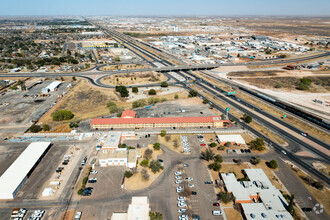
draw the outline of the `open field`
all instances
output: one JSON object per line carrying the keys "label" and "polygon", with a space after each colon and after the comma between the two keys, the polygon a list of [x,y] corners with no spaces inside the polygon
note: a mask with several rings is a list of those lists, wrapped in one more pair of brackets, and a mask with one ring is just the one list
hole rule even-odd
{"label": "open field", "polygon": [[[160,144],[165,146],[173,151],[176,151],[174,152],[180,153],[182,150],[182,146],[180,138],[180,135],[171,135],[167,134],[166,136],[169,136],[170,138],[169,142],[168,140],[167,142],[165,136],[164,137],[158,136],[158,140]],[[174,147],[174,141],[177,141],[178,143],[178,147]]]}
{"label": "open field", "polygon": [[121,70],[124,69],[138,69],[147,68],[151,68],[151,66],[150,65],[140,64],[120,64],[116,65],[113,65],[105,66],[101,68],[100,69],[100,70],[105,71],[121,69]]}

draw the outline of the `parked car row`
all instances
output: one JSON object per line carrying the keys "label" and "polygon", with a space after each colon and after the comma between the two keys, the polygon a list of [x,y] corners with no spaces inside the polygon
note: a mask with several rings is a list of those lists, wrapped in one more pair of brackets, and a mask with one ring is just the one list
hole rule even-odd
{"label": "parked car row", "polygon": [[20,220],[22,220],[26,214],[27,210],[24,208],[16,208],[12,210],[11,219]]}
{"label": "parked car row", "polygon": [[237,154],[238,151],[240,151],[242,153],[251,153],[251,150],[249,149],[237,149],[237,150],[233,149],[232,151],[228,149],[226,151],[228,154],[232,152],[232,153]]}
{"label": "parked car row", "polygon": [[181,136],[181,140],[183,148],[183,150],[186,154],[187,153],[191,152],[188,141],[187,136]]}
{"label": "parked car row", "polygon": [[40,220],[43,216],[45,212],[44,210],[35,210],[32,214],[28,219],[35,220]]}

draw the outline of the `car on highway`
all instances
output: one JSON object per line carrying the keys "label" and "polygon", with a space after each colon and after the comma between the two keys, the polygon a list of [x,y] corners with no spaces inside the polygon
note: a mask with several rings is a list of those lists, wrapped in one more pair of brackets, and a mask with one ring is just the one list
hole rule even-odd
{"label": "car on highway", "polygon": [[220,203],[213,203],[213,206],[220,206]]}
{"label": "car on highway", "polygon": [[197,195],[197,192],[195,191],[191,191],[192,196],[193,195]]}
{"label": "car on highway", "polygon": [[182,208],[184,209],[179,209],[178,212],[180,213],[184,213],[188,210],[186,209]]}
{"label": "car on highway", "polygon": [[287,154],[283,149],[281,152],[286,155]]}
{"label": "car on highway", "polygon": [[177,176],[182,175],[182,173],[180,172],[175,172],[176,177]]}
{"label": "car on highway", "polygon": [[224,213],[222,211],[218,210],[213,210],[212,213],[213,215],[218,216],[222,215]]}
{"label": "car on highway", "polygon": [[301,133],[301,135],[305,137],[308,136],[308,133],[303,133],[305,132]]}
{"label": "car on highway", "polygon": [[213,181],[206,181],[205,184],[213,184]]}
{"label": "car on highway", "polygon": [[182,180],[177,180],[176,179],[175,184],[179,184],[182,183]]}

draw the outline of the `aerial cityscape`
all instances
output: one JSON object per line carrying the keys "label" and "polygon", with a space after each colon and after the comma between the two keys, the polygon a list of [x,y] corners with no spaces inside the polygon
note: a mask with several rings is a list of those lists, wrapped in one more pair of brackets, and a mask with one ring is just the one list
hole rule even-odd
{"label": "aerial cityscape", "polygon": [[330,219],[330,3],[324,0],[256,1],[189,0],[173,1],[126,0],[118,2],[100,0],[44,1],[40,0],[22,1],[3,2],[0,11],[0,220],[177,220],[322,220]]}

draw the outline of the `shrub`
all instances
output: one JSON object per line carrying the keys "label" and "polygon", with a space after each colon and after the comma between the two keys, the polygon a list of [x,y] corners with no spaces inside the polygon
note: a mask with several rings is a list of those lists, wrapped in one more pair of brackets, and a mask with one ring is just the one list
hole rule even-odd
{"label": "shrub", "polygon": [[88,177],[85,177],[82,182],[83,186],[85,186],[88,180]]}
{"label": "shrub", "polygon": [[137,87],[133,87],[132,90],[133,93],[138,93],[138,88]]}
{"label": "shrub", "polygon": [[141,161],[140,164],[142,167],[148,167],[149,163],[149,160],[147,159],[145,159]]}
{"label": "shrub", "polygon": [[165,137],[166,142],[168,142],[171,138],[171,136],[167,135]]}
{"label": "shrub", "polygon": [[207,99],[203,99],[203,104],[208,104],[209,102],[209,100]]}
{"label": "shrub", "polygon": [[232,193],[224,192],[220,192],[219,196],[220,200],[224,203],[228,203],[235,200],[235,198]]}
{"label": "shrub", "polygon": [[44,124],[42,129],[45,131],[50,131],[51,129],[51,128],[48,124]]}
{"label": "shrub", "polygon": [[215,162],[222,163],[223,161],[222,157],[218,154],[218,155],[215,156],[214,159]]}
{"label": "shrub", "polygon": [[309,90],[309,86],[301,82],[300,82],[297,87],[298,90]]}
{"label": "shrub", "polygon": [[250,162],[254,165],[255,165],[259,164],[261,160],[260,159],[259,157],[252,157],[250,160]]}
{"label": "shrub", "polygon": [[55,121],[60,121],[72,119],[74,116],[74,115],[71,111],[67,110],[60,110],[52,114],[52,119]]}
{"label": "shrub", "polygon": [[260,138],[256,138],[256,139],[251,141],[249,144],[250,144],[250,148],[253,150],[262,151],[266,148],[265,147],[264,139]]}
{"label": "shrub", "polygon": [[33,125],[29,128],[30,132],[35,133],[36,133],[42,130],[42,128],[38,125]]}
{"label": "shrub", "polygon": [[142,169],[141,172],[142,179],[146,181],[149,180],[150,176],[148,173],[149,172],[145,169]]}
{"label": "shrub", "polygon": [[156,95],[157,93],[155,89],[150,89],[148,92],[149,95]]}
{"label": "shrub", "polygon": [[76,77],[74,75],[72,78],[73,81],[76,81]]}
{"label": "shrub", "polygon": [[225,150],[225,146],[221,145],[216,149],[219,150]]}
{"label": "shrub", "polygon": [[157,173],[158,172],[162,169],[164,168],[162,167],[160,162],[157,160],[152,160],[150,163],[149,167],[153,173]]}
{"label": "shrub", "polygon": [[129,92],[125,86],[116,86],[115,89],[115,91],[120,93],[121,97],[128,97],[129,96]]}
{"label": "shrub", "polygon": [[153,152],[153,150],[152,150],[148,148],[147,148],[144,153],[144,158],[149,160],[150,159],[151,159]]}
{"label": "shrub", "polygon": [[150,220],[163,220],[163,215],[161,213],[157,212],[149,212],[149,214]]}
{"label": "shrub", "polygon": [[135,108],[142,107],[146,105],[146,101],[144,99],[140,99],[140,100],[135,101],[132,103],[132,107]]}
{"label": "shrub", "polygon": [[213,160],[215,155],[214,154],[212,150],[208,149],[204,150],[206,151],[201,152],[201,158],[207,161]]}
{"label": "shrub", "polygon": [[69,127],[71,128],[75,128],[79,126],[77,123],[71,122],[70,121]]}
{"label": "shrub", "polygon": [[174,99],[178,99],[179,98],[178,94],[175,94]]}
{"label": "shrub", "polygon": [[218,145],[214,142],[213,141],[210,145],[211,148],[212,146],[212,148],[217,146]]}
{"label": "shrub", "polygon": [[163,82],[161,82],[161,87],[168,87],[168,83],[165,81]]}
{"label": "shrub", "polygon": [[252,121],[252,117],[246,114],[243,115],[243,120],[247,123],[251,123]]}
{"label": "shrub", "polygon": [[78,191],[78,195],[81,195],[83,193],[84,189],[82,188],[81,187]]}
{"label": "shrub", "polygon": [[209,163],[208,168],[213,170],[216,171],[220,171],[221,167],[221,164],[216,162],[210,164]]}
{"label": "shrub", "polygon": [[160,135],[162,137],[164,137],[166,135],[166,131],[165,130],[161,130]]}
{"label": "shrub", "polygon": [[267,162],[267,166],[270,168],[274,169],[278,168],[278,165],[276,161],[275,160],[271,160],[268,164]]}
{"label": "shrub", "polygon": [[275,88],[282,88],[283,87],[282,83],[276,83]]}
{"label": "shrub", "polygon": [[160,150],[160,143],[154,143],[153,145],[153,149],[156,150]]}
{"label": "shrub", "polygon": [[195,90],[190,90],[189,93],[188,97],[196,97],[198,94],[199,93]]}

